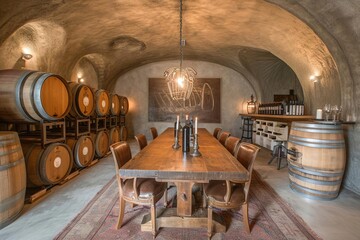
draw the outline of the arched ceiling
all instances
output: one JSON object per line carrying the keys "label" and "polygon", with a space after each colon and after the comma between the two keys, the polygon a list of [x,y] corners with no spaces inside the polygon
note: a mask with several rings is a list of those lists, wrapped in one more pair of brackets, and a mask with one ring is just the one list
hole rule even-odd
{"label": "arched ceiling", "polygon": [[[95,69],[101,72],[99,87],[110,88],[119,76],[129,70],[148,63],[179,58],[179,2],[175,0],[99,0],[95,1],[73,0],[16,0],[12,1],[0,0],[0,68],[15,65],[8,62],[12,55],[15,61],[22,51],[15,48],[28,44],[34,53],[45,58],[37,61],[37,68],[59,73],[68,78],[72,77],[74,68],[82,58],[87,56],[87,60],[101,59],[101,69]],[[247,47],[269,52],[288,64],[295,72],[305,90],[311,87],[308,79],[310,75],[317,73],[330,77],[333,81],[329,88],[339,88],[339,83],[336,66],[331,55],[325,45],[312,29],[296,17],[280,7],[265,0],[199,0],[195,1],[183,0],[183,36],[186,41],[184,52],[184,59],[199,60],[217,63],[231,68],[244,74],[251,74],[251,70],[242,64],[241,49]],[[98,66],[99,61],[95,61],[92,66]],[[51,69],[45,65],[51,61]],[[310,90],[303,95],[312,95]],[[61,45],[61,50],[56,48]]]}

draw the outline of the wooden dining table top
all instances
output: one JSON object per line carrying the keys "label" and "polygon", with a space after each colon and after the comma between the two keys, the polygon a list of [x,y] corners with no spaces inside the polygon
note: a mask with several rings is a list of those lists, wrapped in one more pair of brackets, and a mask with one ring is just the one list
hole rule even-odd
{"label": "wooden dining table top", "polygon": [[[249,181],[249,173],[231,153],[215,138],[205,128],[198,128],[198,136],[199,150],[202,155],[198,157],[191,156],[190,153],[183,153],[182,148],[176,149],[171,148],[174,143],[174,128],[168,128],[123,166],[119,169],[119,174],[123,177],[155,178],[158,181],[182,181],[207,182],[210,180],[225,180],[234,179],[242,181]],[[179,144],[182,143],[180,138]]]}

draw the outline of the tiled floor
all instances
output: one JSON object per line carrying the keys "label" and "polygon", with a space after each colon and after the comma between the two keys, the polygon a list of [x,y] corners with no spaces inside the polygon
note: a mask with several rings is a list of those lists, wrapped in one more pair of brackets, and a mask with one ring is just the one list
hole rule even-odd
{"label": "tiled floor", "polygon": [[[50,193],[35,203],[26,205],[20,217],[14,222],[0,231],[0,239],[19,240],[25,239],[29,240],[53,239],[78,213],[114,175],[113,160],[110,156],[103,159],[93,167],[83,170],[80,175],[63,185],[54,187]],[[271,185],[282,198],[286,200],[289,204],[318,235],[324,239],[345,240],[360,239],[360,197],[345,189],[341,191],[339,197],[334,200],[328,201],[315,200],[306,198],[290,189],[288,177],[288,171],[286,167],[276,171],[275,161],[270,165],[266,164],[270,156],[270,151],[266,149],[262,149],[256,162],[255,167],[256,171],[259,172],[263,179]],[[138,150],[135,141],[130,141],[134,155]]]}

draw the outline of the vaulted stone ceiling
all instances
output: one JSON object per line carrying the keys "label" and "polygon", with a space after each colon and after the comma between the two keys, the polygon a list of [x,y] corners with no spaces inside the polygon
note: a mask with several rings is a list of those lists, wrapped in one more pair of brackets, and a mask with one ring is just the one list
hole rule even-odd
{"label": "vaulted stone ceiling", "polygon": [[[179,2],[175,0],[99,0],[95,1],[73,0],[18,0],[14,1],[0,0],[0,68],[14,68],[19,58],[23,47],[29,47],[34,55],[33,63],[35,69],[54,72],[61,74],[70,80],[75,65],[84,59],[90,61],[97,73],[100,87],[110,88],[119,76],[129,70],[148,63],[179,58]],[[320,37],[306,24],[278,5],[295,5],[290,1],[279,1],[249,0],[199,0],[195,1],[183,0],[183,35],[187,43],[184,49],[184,59],[199,60],[217,63],[226,66],[242,73],[250,80],[255,78],[249,69],[244,66],[241,61],[244,47],[250,47],[261,52],[267,51],[289,65],[295,72],[305,90],[309,87],[308,76],[318,73],[333,81],[328,87],[332,90],[339,88],[338,73],[332,56]],[[252,84],[258,91],[262,92],[261,78]],[[304,92],[305,98],[312,94],[310,90]]]}

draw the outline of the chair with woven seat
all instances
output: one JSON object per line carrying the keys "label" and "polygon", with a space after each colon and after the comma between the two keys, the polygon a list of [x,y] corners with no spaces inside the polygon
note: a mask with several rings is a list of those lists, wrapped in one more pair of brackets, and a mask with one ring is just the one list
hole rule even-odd
{"label": "chair with woven seat", "polygon": [[149,178],[122,178],[118,170],[132,158],[131,151],[129,144],[124,141],[113,143],[110,147],[113,157],[115,165],[116,179],[117,179],[119,194],[119,214],[116,229],[119,229],[122,225],[123,220],[124,216],[125,204],[126,202],[135,204],[140,205],[145,205],[150,206],[151,210],[151,214],[152,234],[155,239],[156,233],[156,208],[155,204],[164,196],[164,202],[166,207],[167,203],[167,184],[164,182],[156,182],[155,179]]}
{"label": "chair with woven seat", "polygon": [[225,144],[225,148],[233,155],[235,154],[235,150],[236,150],[238,145],[240,142],[240,138],[234,137],[235,136],[230,136],[226,139]]}
{"label": "chair with woven seat", "polygon": [[139,146],[140,150],[141,150],[147,146],[147,141],[146,136],[142,134],[139,134],[135,136],[135,138]]}
{"label": "chair with woven seat", "polygon": [[231,133],[227,131],[222,131],[220,134],[218,139],[220,143],[224,146],[225,146],[226,139],[230,136],[231,136]]}
{"label": "chair with woven seat", "polygon": [[154,140],[158,135],[157,129],[155,127],[151,127],[150,129],[153,139]]}
{"label": "chair with woven seat", "polygon": [[218,136],[222,129],[220,128],[215,128],[213,134],[214,137],[218,139]]}
{"label": "chair with woven seat", "polygon": [[248,217],[248,195],[251,182],[252,172],[255,159],[260,148],[250,143],[241,142],[235,156],[242,165],[248,170],[249,174],[249,181],[245,182],[241,182],[234,180],[211,180],[208,184],[204,184],[204,193],[207,200],[208,210],[208,236],[210,240],[212,233],[212,208],[229,209],[234,209],[241,208],[243,215],[243,224],[247,232],[250,233],[250,229]]}

